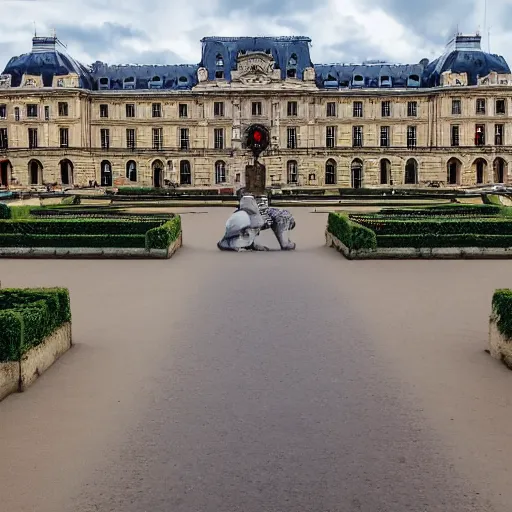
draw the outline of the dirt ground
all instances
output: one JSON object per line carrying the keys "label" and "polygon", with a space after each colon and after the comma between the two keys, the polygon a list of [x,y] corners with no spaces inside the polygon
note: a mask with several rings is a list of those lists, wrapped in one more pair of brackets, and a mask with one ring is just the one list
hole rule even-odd
{"label": "dirt ground", "polygon": [[[68,286],[71,293],[75,346],[24,394],[12,395],[0,403],[0,509],[12,512],[237,512],[508,512],[512,509],[511,372],[485,353],[491,298],[495,288],[512,286],[512,261],[348,261],[324,244],[326,213],[294,208],[296,252],[224,253],[215,248],[232,208],[183,210],[184,246],[170,261],[142,261],[0,260],[1,286]],[[269,232],[262,238],[278,249]]]}

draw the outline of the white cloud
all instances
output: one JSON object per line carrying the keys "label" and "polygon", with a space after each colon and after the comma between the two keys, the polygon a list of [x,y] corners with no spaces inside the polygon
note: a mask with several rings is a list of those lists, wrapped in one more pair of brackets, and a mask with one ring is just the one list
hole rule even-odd
{"label": "white cloud", "polygon": [[[67,46],[69,53],[86,65],[98,59],[112,63],[135,62],[139,59],[157,55],[172,62],[198,63],[200,59],[201,46],[199,38],[209,35],[231,36],[254,35],[307,35],[313,39],[312,58],[316,63],[372,58],[384,58],[395,62],[414,63],[425,57],[432,59],[440,54],[445,36],[460,22],[460,30],[470,33],[483,26],[483,2],[474,0],[416,2],[401,0],[320,0],[313,2],[302,0],[246,0],[246,4],[233,0],[126,0],[122,2],[109,0],[0,0],[2,15],[0,19],[0,69],[14,55],[30,51],[33,28],[33,20],[37,20],[37,34],[48,35],[54,27]],[[512,63],[512,35],[506,30],[512,20],[512,10],[509,0],[495,0],[488,14],[488,25],[492,27],[491,46],[492,52],[502,54]],[[487,38],[484,33],[483,47],[487,50]],[[460,8],[461,1],[467,6],[463,12]]]}

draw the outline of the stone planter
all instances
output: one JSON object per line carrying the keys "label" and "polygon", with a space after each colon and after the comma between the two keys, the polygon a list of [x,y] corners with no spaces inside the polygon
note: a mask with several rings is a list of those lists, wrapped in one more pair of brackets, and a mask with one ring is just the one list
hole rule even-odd
{"label": "stone planter", "polygon": [[489,321],[489,350],[492,357],[503,362],[509,369],[512,369],[512,340],[505,338],[500,332],[497,325],[497,320],[496,315],[492,314]]}
{"label": "stone planter", "polygon": [[0,363],[0,400],[14,392],[23,392],[58,359],[72,347],[72,334],[71,323],[65,323],[49,336],[40,344],[33,348],[23,355],[20,361]]}

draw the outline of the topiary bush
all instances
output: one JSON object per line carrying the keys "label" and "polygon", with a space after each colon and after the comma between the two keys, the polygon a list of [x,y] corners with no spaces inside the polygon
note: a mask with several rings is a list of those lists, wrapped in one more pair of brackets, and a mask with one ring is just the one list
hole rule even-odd
{"label": "topiary bush", "polygon": [[351,250],[355,250],[366,249],[368,250],[377,248],[377,241],[375,233],[372,230],[351,221],[347,215],[342,213],[329,213],[327,230]]}
{"label": "topiary bush", "polygon": [[145,247],[147,250],[154,249],[168,249],[171,244],[176,240],[177,240],[181,233],[181,217],[177,215],[167,222],[160,226],[149,230],[146,234],[146,240]]}
{"label": "topiary bush", "polygon": [[512,339],[512,290],[508,289],[499,289],[495,291],[492,300],[492,307],[493,313],[496,317],[498,330],[506,339]]}
{"label": "topiary bush", "polygon": [[69,291],[63,288],[43,288],[39,289],[6,289],[0,290],[0,362],[19,360],[27,351],[38,345],[64,323],[71,321],[71,315]]}
{"label": "topiary bush", "polygon": [[8,205],[7,205],[4,203],[0,203],[0,219],[10,219],[11,217],[11,210]]}

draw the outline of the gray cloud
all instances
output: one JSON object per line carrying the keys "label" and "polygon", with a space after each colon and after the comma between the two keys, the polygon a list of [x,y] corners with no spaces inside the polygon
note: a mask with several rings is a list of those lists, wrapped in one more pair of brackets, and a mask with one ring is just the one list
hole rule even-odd
{"label": "gray cloud", "polygon": [[219,0],[216,11],[220,14],[225,14],[231,12],[242,12],[254,15],[268,16],[289,15],[299,12],[313,11],[328,4],[328,0],[318,0],[314,3],[310,0],[259,0],[254,2],[235,0]]}

